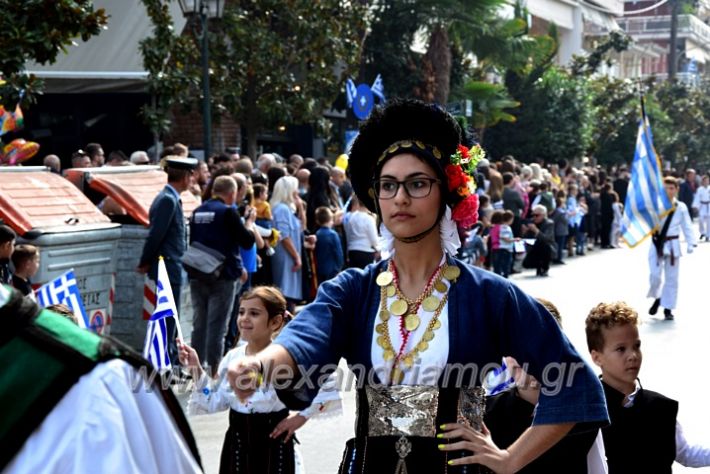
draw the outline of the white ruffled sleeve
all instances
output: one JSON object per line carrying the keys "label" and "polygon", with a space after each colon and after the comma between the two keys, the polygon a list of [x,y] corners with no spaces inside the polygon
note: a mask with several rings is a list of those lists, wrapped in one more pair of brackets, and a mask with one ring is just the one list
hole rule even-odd
{"label": "white ruffled sleeve", "polygon": [[227,368],[231,360],[238,357],[237,351],[241,348],[238,348],[229,352],[221,361],[218,370],[218,378],[212,381],[204,372],[201,379],[195,383],[195,385],[188,401],[188,409],[187,411],[189,416],[213,413],[224,411],[230,408],[232,404],[236,399],[236,396],[226,379]]}

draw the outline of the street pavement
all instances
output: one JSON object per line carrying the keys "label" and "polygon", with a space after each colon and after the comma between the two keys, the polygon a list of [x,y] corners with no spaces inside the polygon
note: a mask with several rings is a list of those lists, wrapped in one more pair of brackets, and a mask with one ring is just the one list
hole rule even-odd
{"label": "street pavement", "polygon": [[[663,321],[662,316],[650,317],[647,310],[652,301],[645,297],[648,283],[647,258],[650,242],[645,242],[635,249],[594,250],[583,257],[568,258],[565,265],[552,266],[548,277],[535,277],[534,271],[527,270],[513,276],[513,281],[532,296],[545,298],[556,304],[562,314],[564,330],[577,349],[589,362],[584,331],[584,320],[590,309],[598,303],[622,300],[636,308],[643,321],[640,330],[644,358],[640,376],[643,386],[680,401],[679,418],[689,443],[710,445],[707,428],[710,424],[710,410],[707,403],[706,366],[710,358],[710,327],[707,304],[710,299],[708,272],[710,261],[710,243],[700,243],[693,254],[681,258],[680,289],[675,321]],[[344,392],[344,413],[340,418],[310,421],[297,433],[307,474],[331,474],[337,472],[345,441],[353,436],[355,417],[354,391]],[[229,416],[225,413],[190,418],[207,474],[218,473],[219,455]],[[692,469],[675,464],[674,473],[710,473],[710,468]]]}

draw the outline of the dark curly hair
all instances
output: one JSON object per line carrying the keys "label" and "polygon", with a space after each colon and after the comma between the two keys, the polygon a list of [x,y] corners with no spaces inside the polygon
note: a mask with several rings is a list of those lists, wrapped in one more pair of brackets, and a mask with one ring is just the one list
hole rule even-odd
{"label": "dark curly hair", "polygon": [[604,337],[601,329],[610,329],[617,326],[629,325],[638,326],[639,321],[638,314],[631,306],[624,302],[616,302],[612,303],[600,303],[591,310],[585,321],[585,328],[588,348],[590,352],[593,350],[602,351],[604,347]]}

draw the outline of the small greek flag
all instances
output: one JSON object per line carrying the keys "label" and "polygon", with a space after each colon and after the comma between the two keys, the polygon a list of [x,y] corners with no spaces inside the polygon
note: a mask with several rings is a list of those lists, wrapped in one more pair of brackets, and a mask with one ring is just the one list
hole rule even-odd
{"label": "small greek flag", "polygon": [[348,107],[352,107],[352,105],[357,95],[357,88],[352,79],[347,78],[346,83],[346,96]]}
{"label": "small greek flag", "polygon": [[386,101],[384,93],[384,87],[382,79],[380,74],[378,74],[371,88],[372,93],[379,98],[382,102]]}
{"label": "small greek flag", "polygon": [[630,247],[635,247],[656,229],[660,224],[661,220],[672,208],[672,204],[665,191],[662,182],[660,161],[653,146],[653,139],[648,119],[644,116],[639,125],[634,159],[631,170],[631,179],[628,187],[621,227],[622,237]]}
{"label": "small greek flag", "polygon": [[77,317],[79,325],[83,328],[89,328],[89,319],[84,307],[73,269],[68,272],[40,287],[36,292],[37,302],[41,307],[45,307],[55,304],[64,304],[68,306]]}
{"label": "small greek flag", "polygon": [[486,392],[486,396],[493,396],[510,389],[515,386],[515,380],[513,374],[509,369],[504,359],[503,359],[500,367],[492,370],[488,373],[484,381],[483,385]]}
{"label": "small greek flag", "polygon": [[168,350],[168,338],[172,336],[168,332],[166,321],[167,318],[174,318],[178,333],[178,337],[182,338],[177,312],[176,306],[164,261],[162,256],[159,261],[156,288],[156,304],[152,315],[149,320],[148,325],[143,356],[152,363],[156,370],[160,371],[169,370],[171,366]]}

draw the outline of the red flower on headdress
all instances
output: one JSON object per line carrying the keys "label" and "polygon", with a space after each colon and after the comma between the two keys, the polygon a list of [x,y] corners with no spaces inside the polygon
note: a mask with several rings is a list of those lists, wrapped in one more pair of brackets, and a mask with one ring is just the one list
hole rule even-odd
{"label": "red flower on headdress", "polygon": [[479,209],[478,195],[474,194],[471,194],[457,204],[452,211],[452,219],[456,222],[458,226],[464,229],[468,229],[476,223],[478,218],[478,207]]}
{"label": "red flower on headdress", "polygon": [[466,186],[469,178],[465,173],[460,166],[456,165],[446,165],[445,172],[447,177],[448,183],[448,187],[449,191],[457,190],[460,186]]}
{"label": "red flower on headdress", "polygon": [[469,148],[463,145],[458,145],[458,150],[461,155],[462,158],[464,163],[468,161],[469,157]]}

